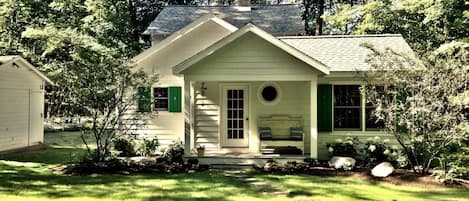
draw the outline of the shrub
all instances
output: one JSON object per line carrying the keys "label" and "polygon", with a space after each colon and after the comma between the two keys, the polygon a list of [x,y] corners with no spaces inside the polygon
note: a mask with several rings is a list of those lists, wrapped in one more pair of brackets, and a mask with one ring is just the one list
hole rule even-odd
{"label": "shrub", "polygon": [[452,183],[455,178],[469,179],[469,140],[460,144],[453,144],[447,147],[445,151],[439,159],[440,165],[434,173],[434,176],[442,182],[448,183]]}
{"label": "shrub", "polygon": [[119,156],[135,156],[137,155],[135,147],[135,143],[134,140],[129,139],[125,138],[116,138],[114,142],[114,148],[119,152]]}
{"label": "shrub", "polygon": [[357,137],[351,138],[353,137],[347,137],[345,140],[339,139],[336,140],[336,143],[328,143],[327,145],[328,151],[331,156],[337,156],[350,157],[354,158],[357,156],[358,150],[357,152],[357,147],[359,143],[359,139]]}
{"label": "shrub", "polygon": [[397,145],[390,145],[388,140],[383,140],[378,137],[370,138],[364,143],[360,142],[357,137],[348,137],[343,140],[338,138],[335,143],[330,143],[326,145],[331,156],[335,156],[352,157],[357,161],[357,165],[365,167],[371,167],[376,165],[382,162],[390,162],[394,167],[398,167],[402,168],[407,166],[407,159],[405,155],[402,151]]}
{"label": "shrub", "polygon": [[131,165],[131,162],[127,160],[124,160],[113,157],[109,157],[107,158],[103,161],[98,161],[93,157],[96,157],[92,154],[87,154],[76,164],[72,165],[67,171],[71,173],[83,174],[100,173],[114,173],[127,170]]}
{"label": "shrub", "polygon": [[401,151],[397,145],[389,145],[389,139],[382,140],[378,137],[374,137],[369,139],[360,150],[359,152],[361,156],[362,165],[370,167],[377,165],[382,162],[389,162],[395,167],[405,167],[407,164],[407,159]]}
{"label": "shrub", "polygon": [[177,141],[176,141],[170,145],[168,147],[164,152],[163,156],[168,162],[172,163],[176,163],[183,164],[184,162],[184,150],[183,143],[179,140]]}
{"label": "shrub", "polygon": [[159,143],[158,139],[156,137],[154,138],[144,138],[140,143],[139,149],[138,151],[139,155],[146,156],[154,155],[156,152],[156,151],[160,144]]}

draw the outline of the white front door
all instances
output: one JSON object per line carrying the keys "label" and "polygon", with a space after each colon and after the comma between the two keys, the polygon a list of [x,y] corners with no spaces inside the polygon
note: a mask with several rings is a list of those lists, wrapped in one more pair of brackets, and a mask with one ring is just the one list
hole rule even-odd
{"label": "white front door", "polygon": [[229,85],[222,85],[221,90],[222,95],[221,102],[222,107],[221,116],[221,130],[220,134],[222,147],[248,147],[249,141],[249,125],[248,121],[249,113],[249,84],[231,84]]}

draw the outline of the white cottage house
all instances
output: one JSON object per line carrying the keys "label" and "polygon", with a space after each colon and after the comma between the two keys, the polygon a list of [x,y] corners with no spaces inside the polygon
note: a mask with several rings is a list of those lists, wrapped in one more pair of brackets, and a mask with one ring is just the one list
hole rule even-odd
{"label": "white cottage house", "polygon": [[401,35],[388,34],[382,35],[364,35],[302,36],[303,28],[299,5],[273,5],[266,6],[231,7],[171,6],[165,8],[145,32],[153,38],[153,46],[134,58],[139,69],[160,75],[160,79],[151,89],[143,90],[144,95],[153,97],[151,108],[139,108],[139,112],[146,115],[144,130],[140,129],[138,133],[157,136],[163,146],[179,138],[185,145],[186,157],[196,156],[194,150],[200,146],[206,147],[205,156],[199,159],[209,159],[213,163],[223,163],[229,160],[241,162],[259,158],[300,159],[307,157],[318,159],[327,159],[326,143],[348,136],[393,138],[381,131],[370,115],[373,108],[366,107],[364,94],[360,93],[359,88],[363,83],[356,76],[356,71],[366,71],[370,67],[365,61],[370,51],[360,45],[367,42],[379,49],[390,48],[397,52],[413,53]]}

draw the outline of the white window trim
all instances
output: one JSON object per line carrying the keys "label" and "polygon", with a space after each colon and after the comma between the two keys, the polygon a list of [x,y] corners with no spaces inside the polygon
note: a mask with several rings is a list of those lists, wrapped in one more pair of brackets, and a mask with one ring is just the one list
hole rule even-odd
{"label": "white window trim", "polygon": [[[257,97],[259,101],[260,102],[264,105],[268,106],[272,106],[278,104],[281,100],[283,96],[282,97],[282,92],[281,88],[279,84],[275,82],[263,82],[259,87],[257,91]],[[266,86],[271,86],[275,88],[277,92],[277,97],[272,101],[268,101],[264,100],[263,95],[262,97],[262,92],[265,87],[268,87]]]}
{"label": "white window trim", "polygon": [[[169,90],[169,86],[154,86],[153,88],[152,86],[151,94],[153,102],[152,107],[152,111],[157,112],[168,112],[169,110],[169,96],[170,98]],[[167,90],[167,94],[168,94],[166,98],[166,99],[168,102],[168,104],[166,110],[159,110],[155,108],[155,102],[156,96],[155,98],[154,90],[157,88],[166,88]]]}
{"label": "white window trim", "polygon": [[360,130],[346,130],[338,129],[340,130],[335,129],[334,122],[335,122],[334,103],[335,96],[334,95],[334,86],[339,85],[360,85],[360,87],[364,87],[365,85],[363,82],[359,81],[336,81],[338,82],[334,82],[328,83],[332,85],[332,99],[331,97],[332,105],[332,126],[331,135],[336,135],[341,136],[348,135],[352,136],[356,135],[367,136],[389,136],[389,133],[388,133],[383,130],[376,129],[376,130],[372,129],[372,130],[366,128],[366,119],[365,121],[366,113],[366,101],[365,92],[361,90],[361,107],[360,105],[361,112],[361,116],[360,123],[361,121],[361,126]]}

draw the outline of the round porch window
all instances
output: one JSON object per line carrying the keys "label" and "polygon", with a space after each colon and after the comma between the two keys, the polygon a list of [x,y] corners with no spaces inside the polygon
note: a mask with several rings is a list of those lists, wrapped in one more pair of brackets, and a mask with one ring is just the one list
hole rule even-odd
{"label": "round porch window", "polygon": [[267,83],[263,83],[259,89],[258,96],[259,99],[262,103],[267,105],[271,105],[275,104],[279,101],[281,93],[280,88],[278,85],[278,84],[271,82],[265,82]]}

